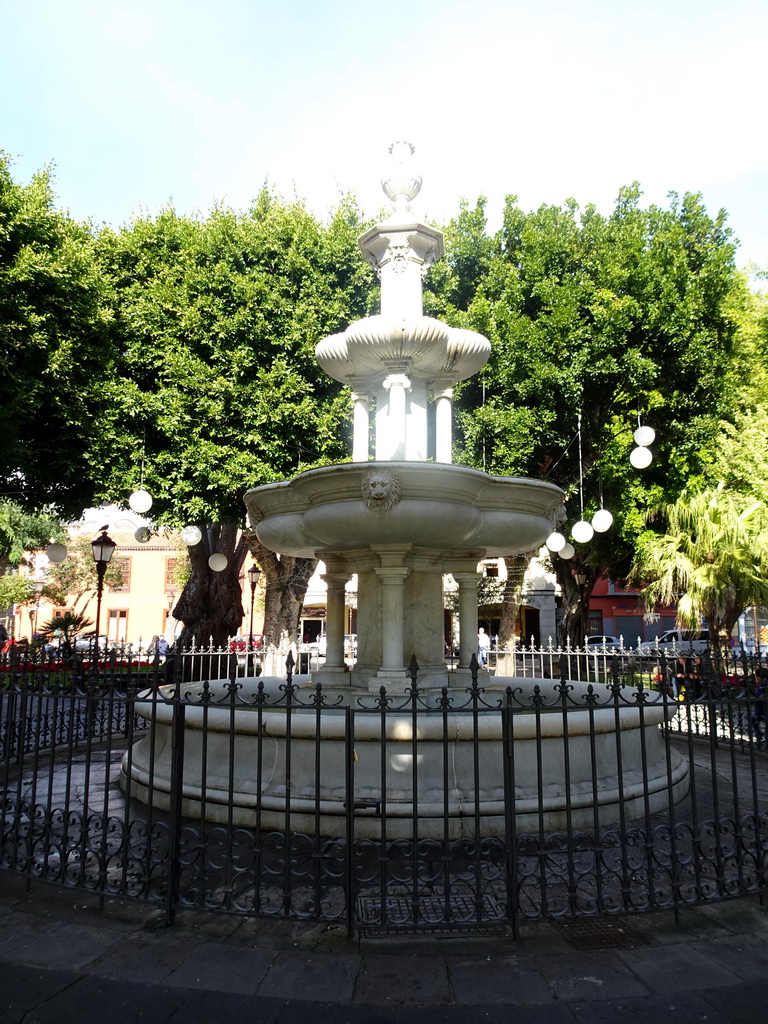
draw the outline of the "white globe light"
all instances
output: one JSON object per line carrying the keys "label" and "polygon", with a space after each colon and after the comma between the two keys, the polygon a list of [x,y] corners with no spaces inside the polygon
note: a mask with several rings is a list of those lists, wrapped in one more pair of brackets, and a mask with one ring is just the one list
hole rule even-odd
{"label": "white globe light", "polygon": [[132,510],[138,513],[142,513],[146,512],[151,508],[153,501],[151,496],[145,489],[139,489],[131,494],[128,500]]}
{"label": "white globe light", "polygon": [[633,437],[636,445],[643,447],[648,447],[655,441],[655,431],[650,426],[640,426],[634,433]]}
{"label": "white globe light", "polygon": [[49,545],[46,551],[47,556],[50,561],[56,563],[63,561],[67,555],[67,548],[61,543],[56,542]]}
{"label": "white globe light", "polygon": [[572,559],[575,553],[575,549],[572,544],[566,543],[559,553],[560,557],[566,560]]}
{"label": "white globe light", "polygon": [[635,447],[630,454],[630,462],[633,467],[639,469],[643,469],[648,467],[652,461],[652,454],[647,447]]}
{"label": "white globe light", "polygon": [[141,527],[136,530],[134,535],[137,542],[142,543],[146,543],[150,540],[151,536],[151,531],[146,527]]}
{"label": "white globe light", "polygon": [[227,568],[228,562],[227,557],[221,553],[215,553],[208,559],[208,564],[211,570],[215,572],[220,572]]}
{"label": "white globe light", "polygon": [[610,529],[613,522],[613,516],[608,510],[601,508],[594,515],[591,524],[594,531],[598,533],[603,533]]}
{"label": "white globe light", "polygon": [[592,539],[594,532],[592,526],[587,522],[583,520],[574,524],[571,530],[571,534],[574,540],[579,543],[587,543]]}
{"label": "white globe light", "polygon": [[561,551],[566,543],[566,539],[560,532],[554,532],[546,539],[546,547],[551,551],[556,553]]}
{"label": "white globe light", "polygon": [[181,532],[182,541],[189,546],[193,546],[199,543],[202,538],[202,534],[198,526],[190,525],[183,528]]}

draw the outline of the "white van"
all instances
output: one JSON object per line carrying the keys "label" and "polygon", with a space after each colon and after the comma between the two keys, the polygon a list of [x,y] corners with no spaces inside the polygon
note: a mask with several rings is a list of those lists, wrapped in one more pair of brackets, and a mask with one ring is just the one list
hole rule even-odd
{"label": "white van", "polygon": [[673,656],[677,654],[689,655],[694,654],[702,654],[709,649],[709,631],[705,627],[697,630],[675,628],[665,631],[654,641],[645,641],[643,653],[653,654],[656,649],[667,656]]}

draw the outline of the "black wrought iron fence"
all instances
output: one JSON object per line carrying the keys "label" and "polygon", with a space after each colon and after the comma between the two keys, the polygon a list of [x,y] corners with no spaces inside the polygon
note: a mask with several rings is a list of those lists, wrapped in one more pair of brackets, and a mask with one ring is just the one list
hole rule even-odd
{"label": "black wrought iron fence", "polygon": [[284,682],[242,676],[226,651],[219,662],[184,655],[167,665],[112,661],[65,666],[15,659],[0,664],[1,867],[57,884],[157,903],[170,919],[178,907],[338,922],[351,931],[516,929],[521,921],[551,916],[636,912],[768,891],[768,775],[764,666],[757,659],[730,678],[711,657],[698,684],[674,691],[666,665],[641,666],[614,653],[597,667],[568,651],[559,653],[553,679],[538,675],[498,682],[475,667],[470,686],[421,689],[415,661],[403,692],[353,693],[296,680],[290,670]]}

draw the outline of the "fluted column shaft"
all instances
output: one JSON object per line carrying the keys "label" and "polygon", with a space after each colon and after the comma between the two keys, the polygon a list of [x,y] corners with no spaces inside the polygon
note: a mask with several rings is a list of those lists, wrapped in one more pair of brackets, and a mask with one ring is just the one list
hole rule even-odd
{"label": "fluted column shaft", "polygon": [[379,579],[382,590],[382,620],[384,624],[383,632],[382,667],[383,671],[402,672],[404,667],[404,625],[403,621],[404,605],[404,583],[410,571],[407,567],[378,567],[374,570]]}
{"label": "fluted column shaft", "polygon": [[327,587],[326,620],[326,649],[325,668],[341,668],[345,667],[344,654],[345,610],[345,584],[352,578],[350,574],[326,573],[322,577]]}
{"label": "fluted column shaft", "polygon": [[479,573],[458,573],[454,572],[453,575],[459,587],[459,607],[460,647],[459,668],[469,668],[472,655],[477,654],[478,610],[477,590],[479,581]]}

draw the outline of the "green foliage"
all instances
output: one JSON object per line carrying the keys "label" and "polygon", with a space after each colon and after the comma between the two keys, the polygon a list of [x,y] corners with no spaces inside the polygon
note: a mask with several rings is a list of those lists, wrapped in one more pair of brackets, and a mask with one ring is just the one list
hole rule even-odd
{"label": "green foliage", "polygon": [[44,512],[28,512],[15,502],[5,499],[0,499],[0,574],[9,566],[17,566],[22,564],[25,552],[37,550],[47,545],[52,538],[58,539],[62,534],[62,529],[57,519]]}
{"label": "green foliage", "polygon": [[768,294],[752,292],[743,277],[731,296],[730,309],[737,326],[734,354],[729,369],[729,387],[733,396],[733,407],[727,417],[721,420],[719,431],[711,448],[710,460],[705,470],[706,479],[712,485],[722,484],[728,489],[746,496],[753,496],[768,505]]}
{"label": "green foliage", "polygon": [[55,209],[49,170],[42,171],[25,187],[13,182],[7,157],[0,151],[0,362],[4,368],[0,381],[0,477],[5,493],[29,510],[43,507],[78,516],[92,497],[91,440],[106,402],[101,380],[111,375],[110,310],[105,304],[102,278],[94,259],[94,242],[91,232]]}
{"label": "green foliage", "polygon": [[0,610],[4,610],[15,604],[25,604],[34,599],[35,595],[30,578],[15,572],[5,572],[0,577]]}
{"label": "green foliage", "polygon": [[695,626],[705,619],[713,637],[729,636],[738,617],[746,606],[768,604],[768,508],[760,501],[748,502],[721,487],[684,494],[674,504],[666,506],[660,514],[665,528],[662,533],[648,531],[640,537],[631,575],[636,583],[645,584],[642,597],[649,607],[655,602],[674,603],[682,593],[678,604],[678,616],[685,625]]}
{"label": "green foliage", "polygon": [[[501,230],[489,238],[482,233],[483,200],[471,214],[465,207],[446,233],[449,269],[431,282],[430,308],[453,323],[483,332],[492,341],[492,357],[483,373],[457,387],[458,461],[495,473],[545,477],[568,491],[568,523],[579,519],[577,421],[581,411],[586,514],[599,507],[600,493],[616,519],[612,533],[596,538],[586,555],[594,566],[621,575],[627,570],[636,535],[643,530],[648,504],[673,499],[703,468],[703,455],[729,405],[729,365],[736,326],[728,301],[736,282],[732,247],[722,214],[710,219],[697,196],[671,196],[669,208],[641,208],[638,187],[623,189],[611,216],[569,201],[564,207],[544,206],[526,215],[509,197]],[[627,462],[639,411],[658,430],[653,467],[640,474]],[[456,282],[459,267],[468,277],[471,295]]]}
{"label": "green foliage", "polygon": [[345,439],[348,405],[339,385],[325,376],[314,361],[314,346],[324,334],[334,333],[365,311],[372,275],[359,256],[355,239],[363,228],[353,203],[345,200],[328,227],[320,224],[299,203],[285,205],[264,189],[246,215],[216,208],[206,220],[190,220],[167,210],[154,220],[139,220],[118,234],[104,232],[99,240],[99,257],[114,291],[121,357],[109,389],[113,413],[101,432],[102,462],[108,466],[100,488],[103,497],[119,500],[138,480],[138,468],[144,453],[144,483],[154,496],[153,516],[166,523],[241,521],[243,516],[242,495],[247,488],[294,474],[297,470],[347,457]]}

